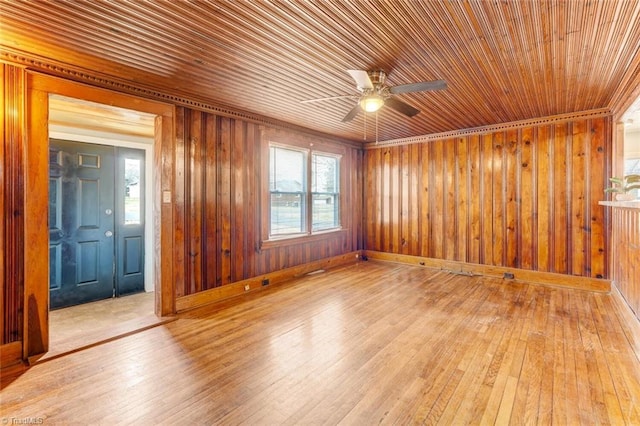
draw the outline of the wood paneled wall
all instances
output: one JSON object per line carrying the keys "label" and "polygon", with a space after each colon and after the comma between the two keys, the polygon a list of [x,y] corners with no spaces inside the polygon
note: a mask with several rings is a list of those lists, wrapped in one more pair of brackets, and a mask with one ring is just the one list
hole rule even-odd
{"label": "wood paneled wall", "polygon": [[3,83],[0,88],[0,110],[2,114],[0,121],[0,132],[3,136],[3,140],[0,144],[0,276],[2,283],[0,298],[2,313],[0,320],[1,329],[0,344],[5,344],[21,340],[22,331],[24,258],[23,254],[24,198],[24,163],[23,127],[25,122],[24,112],[25,74],[23,69],[7,65],[0,64],[0,74]]}
{"label": "wood paneled wall", "polygon": [[[174,256],[174,276],[177,298],[274,271],[362,249],[361,234],[362,193],[361,178],[363,153],[361,149],[347,146],[343,170],[347,172],[341,192],[345,193],[342,220],[343,232],[330,233],[320,240],[261,247],[260,219],[266,212],[260,204],[261,191],[265,188],[261,176],[263,157],[261,146],[265,134],[270,131],[257,124],[181,107],[177,111],[174,155],[175,159],[174,228],[175,251]],[[322,146],[333,142],[316,140],[315,147]]]}
{"label": "wood paneled wall", "polygon": [[605,211],[597,202],[603,200],[611,147],[611,118],[603,117],[544,124],[406,145],[373,147],[365,152],[365,248],[371,250],[490,265],[599,278],[607,278],[606,230]]}
{"label": "wood paneled wall", "polygon": [[640,318],[640,208],[616,207],[612,207],[612,278],[615,284],[639,320]]}

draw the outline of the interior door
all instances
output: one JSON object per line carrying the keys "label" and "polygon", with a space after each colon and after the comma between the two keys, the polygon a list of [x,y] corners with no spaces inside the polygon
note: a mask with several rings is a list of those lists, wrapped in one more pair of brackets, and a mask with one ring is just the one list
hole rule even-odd
{"label": "interior door", "polygon": [[57,140],[50,140],[49,220],[50,262],[50,309],[60,308],[96,300],[113,297],[114,283],[114,147]]}

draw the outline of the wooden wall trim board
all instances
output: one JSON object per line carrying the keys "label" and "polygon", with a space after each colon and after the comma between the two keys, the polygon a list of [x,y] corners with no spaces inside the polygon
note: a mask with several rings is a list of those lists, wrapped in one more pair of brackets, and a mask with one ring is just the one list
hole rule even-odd
{"label": "wooden wall trim board", "polygon": [[173,147],[175,139],[174,134],[174,122],[175,110],[172,106],[170,114],[157,115],[155,120],[154,139],[155,148],[154,153],[154,191],[153,206],[155,219],[153,225],[154,229],[156,254],[155,258],[154,275],[156,280],[155,287],[159,285],[160,291],[155,291],[155,312],[162,316],[170,315],[175,312],[175,282],[173,274],[174,233],[174,224],[172,201],[172,197],[174,185],[173,174]]}
{"label": "wooden wall trim board", "polygon": [[[184,296],[177,298],[176,305],[178,313],[179,312],[244,294],[270,288],[275,285],[291,280],[316,271],[325,270],[355,263],[359,260],[360,252],[352,252],[283,269],[262,275],[239,281],[215,288],[206,290],[193,294]],[[263,285],[264,280],[270,280],[267,286]]]}
{"label": "wooden wall trim board", "polygon": [[24,203],[25,218],[24,223],[24,262],[25,266],[24,285],[23,358],[28,359],[44,354],[48,350],[49,338],[48,316],[49,310],[49,261],[43,261],[49,257],[48,213],[49,203],[49,170],[48,115],[48,93],[31,87],[27,74],[27,121],[24,165],[26,170],[24,188],[25,192]]}
{"label": "wooden wall trim board", "polygon": [[365,149],[376,149],[389,146],[396,146],[420,143],[437,140],[448,139],[473,135],[506,131],[527,127],[552,124],[592,118],[611,117],[611,111],[606,108],[577,112],[510,122],[492,125],[450,131],[446,132],[423,135],[414,137],[374,142],[369,142],[363,145]]}
{"label": "wooden wall trim board", "polygon": [[125,80],[119,79],[109,75],[75,66],[59,61],[4,46],[0,50],[0,61],[21,66],[27,69],[115,91],[201,111],[221,116],[281,129],[287,129],[306,134],[336,141],[346,145],[361,147],[360,142],[351,141],[297,126],[272,118],[259,115],[228,106],[213,103],[206,99],[199,99],[190,94],[172,93],[145,85],[144,81],[137,81],[135,85]]}
{"label": "wooden wall trim board", "polygon": [[[19,366],[23,369],[22,357],[23,359],[23,350],[22,341],[16,341],[14,342],[8,343],[0,345],[0,370],[2,373],[6,373],[10,372],[11,367],[15,366]],[[2,387],[0,385],[0,390]]]}
{"label": "wooden wall trim board", "polygon": [[[468,275],[479,275],[497,278],[504,278],[506,282],[510,280],[539,284],[582,290],[607,293],[611,291],[611,281],[607,279],[601,279],[527,270],[522,269],[476,264],[423,257],[365,250],[361,253],[372,260],[386,261],[423,266],[438,269],[455,274]],[[505,274],[512,274],[514,278],[505,278]]]}

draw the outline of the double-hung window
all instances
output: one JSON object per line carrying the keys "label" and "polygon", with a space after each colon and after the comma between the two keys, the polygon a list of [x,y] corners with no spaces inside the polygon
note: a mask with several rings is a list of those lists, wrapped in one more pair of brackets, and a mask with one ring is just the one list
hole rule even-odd
{"label": "double-hung window", "polygon": [[269,147],[269,238],[283,238],[289,236],[309,235],[321,231],[340,229],[340,156],[335,154],[271,143]]}

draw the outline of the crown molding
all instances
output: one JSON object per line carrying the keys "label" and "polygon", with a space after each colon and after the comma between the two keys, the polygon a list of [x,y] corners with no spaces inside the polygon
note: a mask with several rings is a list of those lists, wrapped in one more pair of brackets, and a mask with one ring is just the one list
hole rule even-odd
{"label": "crown molding", "polygon": [[364,144],[364,149],[375,149],[383,147],[406,145],[426,142],[436,140],[451,139],[457,137],[464,137],[479,134],[484,134],[535,126],[545,125],[577,120],[603,117],[607,117],[612,115],[611,111],[607,108],[591,110],[523,120],[511,122],[457,130],[405,138],[375,142],[371,142]]}
{"label": "crown molding", "polygon": [[199,99],[179,93],[171,93],[145,84],[141,82],[132,82],[95,71],[83,68],[42,56],[21,51],[5,46],[0,46],[0,62],[20,67],[25,69],[98,87],[166,103],[173,105],[186,107],[217,115],[241,120],[279,129],[291,130],[313,136],[338,142],[345,145],[362,148],[362,143],[315,131],[279,120],[212,102],[206,99]]}

